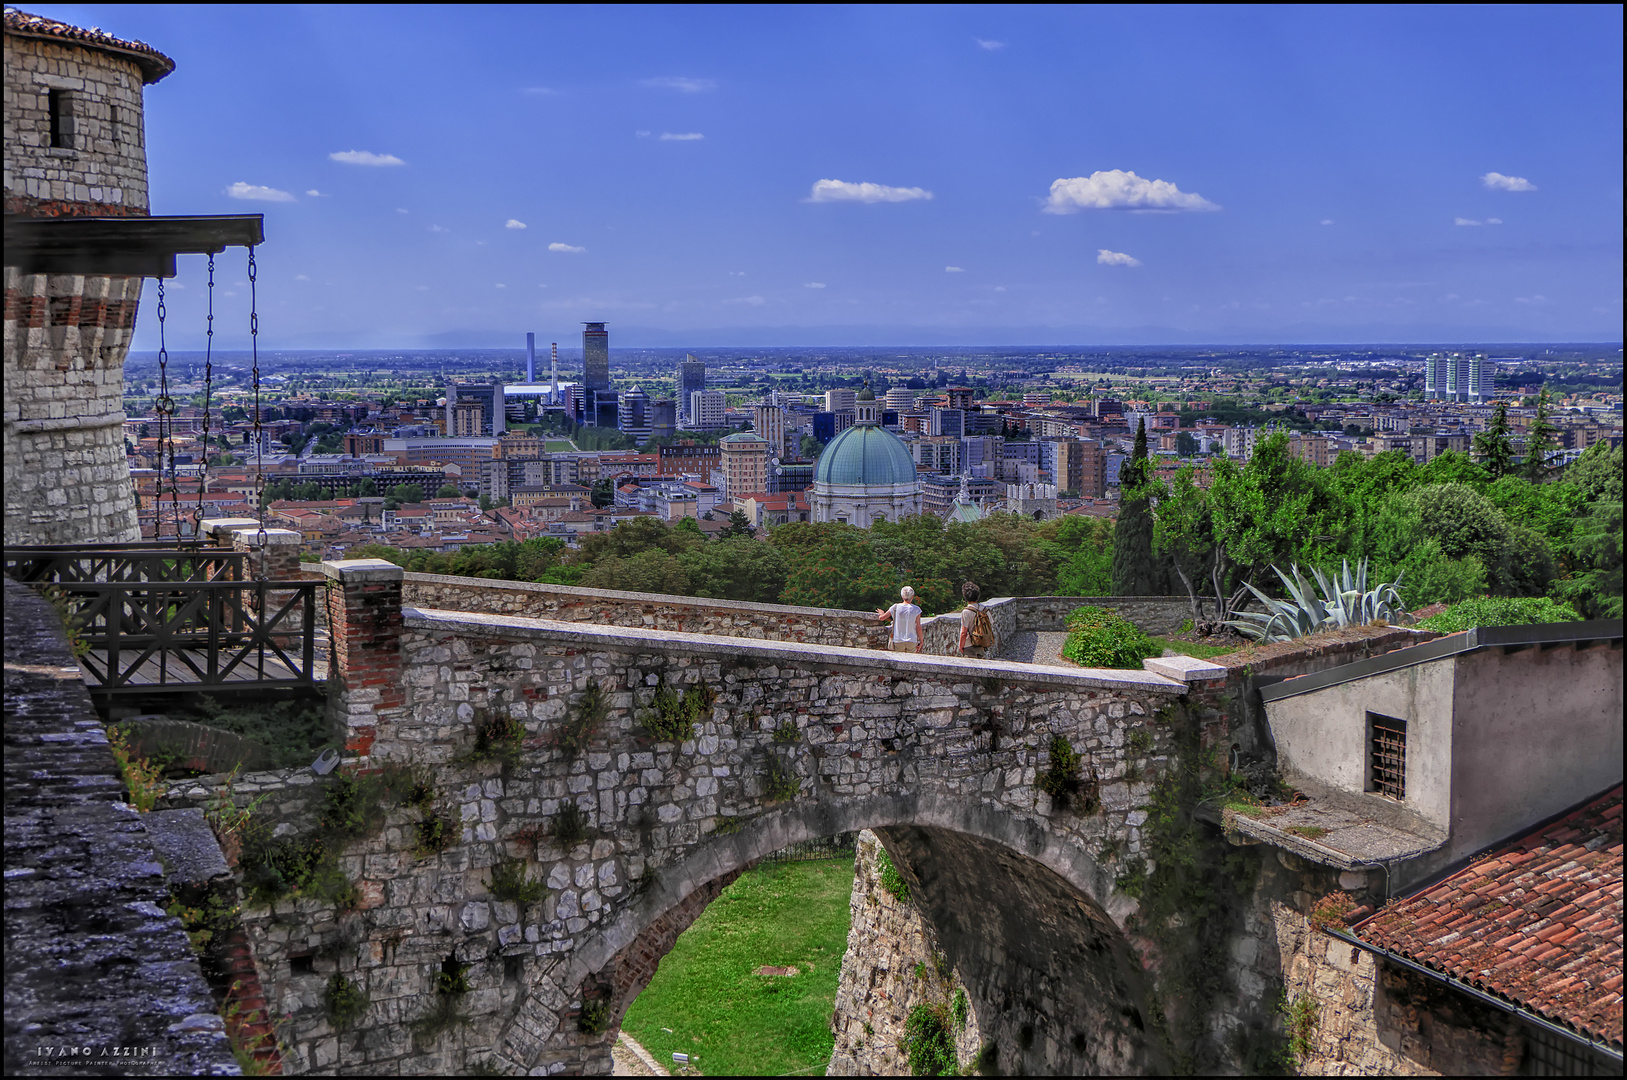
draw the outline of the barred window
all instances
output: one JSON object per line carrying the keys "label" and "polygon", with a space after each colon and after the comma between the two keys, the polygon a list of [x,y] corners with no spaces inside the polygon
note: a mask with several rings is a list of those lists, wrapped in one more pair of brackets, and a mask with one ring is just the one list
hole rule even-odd
{"label": "barred window", "polygon": [[1367,716],[1369,732],[1369,766],[1367,790],[1399,800],[1405,798],[1405,769],[1407,725],[1405,720],[1369,712]]}
{"label": "barred window", "polygon": [[73,100],[69,91],[50,88],[47,92],[48,98],[49,130],[49,147],[60,149],[73,149],[75,145],[74,139],[75,127]]}

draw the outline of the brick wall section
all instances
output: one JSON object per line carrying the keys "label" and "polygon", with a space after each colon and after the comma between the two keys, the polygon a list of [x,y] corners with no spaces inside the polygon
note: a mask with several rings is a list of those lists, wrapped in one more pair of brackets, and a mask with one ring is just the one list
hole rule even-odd
{"label": "brick wall section", "polygon": [[321,564],[329,580],[325,604],[331,642],[330,703],[336,734],[342,735],[348,753],[367,755],[371,750],[380,723],[388,722],[405,703],[401,647],[402,625],[402,570],[386,561],[368,559]]}
{"label": "brick wall section", "polygon": [[102,729],[54,612],[30,590],[7,579],[4,583],[5,715],[4,783],[6,1076],[129,1072],[130,1064],[47,1064],[33,1054],[36,1047],[152,1047],[154,1071],[174,1075],[220,1075],[238,1072],[209,990],[179,921],[162,910],[168,901],[164,878],[141,817],[120,800],[124,790]]}

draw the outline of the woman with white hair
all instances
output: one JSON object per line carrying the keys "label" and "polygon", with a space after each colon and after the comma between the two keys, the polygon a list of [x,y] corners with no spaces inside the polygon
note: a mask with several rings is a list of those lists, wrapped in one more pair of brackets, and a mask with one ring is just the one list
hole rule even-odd
{"label": "woman with white hair", "polygon": [[901,602],[887,609],[876,609],[878,621],[893,620],[890,647],[892,651],[904,653],[919,653],[921,637],[921,608],[914,603],[915,593],[912,587],[904,586],[901,590]]}

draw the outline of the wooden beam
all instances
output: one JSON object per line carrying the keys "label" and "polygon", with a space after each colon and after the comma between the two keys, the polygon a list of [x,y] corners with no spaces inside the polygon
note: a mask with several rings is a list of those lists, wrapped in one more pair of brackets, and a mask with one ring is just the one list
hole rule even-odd
{"label": "wooden beam", "polygon": [[87,217],[33,217],[5,215],[4,265],[25,274],[63,274],[95,276],[175,277],[177,254],[216,254],[231,246],[249,246],[264,243],[263,215],[239,215],[105,218]]}

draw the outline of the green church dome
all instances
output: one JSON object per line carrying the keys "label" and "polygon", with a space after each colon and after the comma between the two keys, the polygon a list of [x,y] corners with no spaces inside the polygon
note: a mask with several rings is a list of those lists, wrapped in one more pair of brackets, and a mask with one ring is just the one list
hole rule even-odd
{"label": "green church dome", "polygon": [[849,428],[838,435],[827,445],[817,461],[814,477],[815,482],[843,485],[883,485],[913,484],[916,479],[915,464],[907,447],[898,437],[878,426],[861,424]]}

